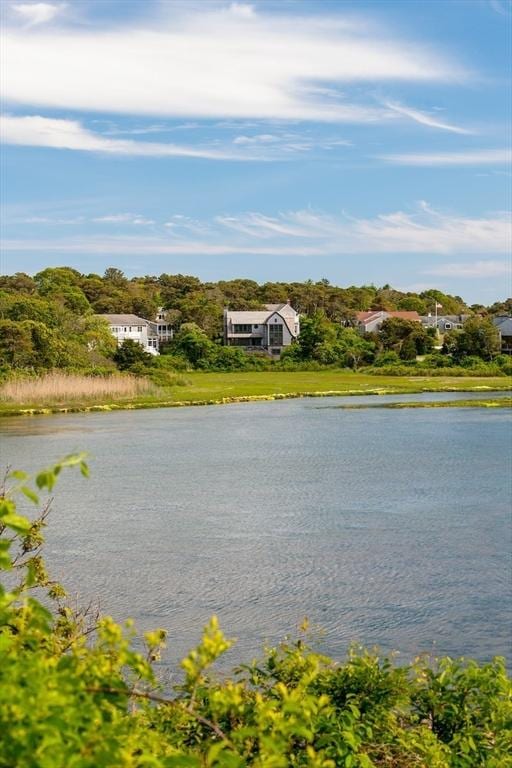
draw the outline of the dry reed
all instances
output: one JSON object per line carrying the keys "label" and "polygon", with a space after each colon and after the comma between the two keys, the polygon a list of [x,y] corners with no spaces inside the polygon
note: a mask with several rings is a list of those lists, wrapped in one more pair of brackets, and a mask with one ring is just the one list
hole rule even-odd
{"label": "dry reed", "polygon": [[85,400],[128,399],[143,395],[149,395],[155,392],[155,387],[149,380],[129,375],[120,375],[90,376],[75,374],[68,374],[61,372],[53,372],[32,378],[12,379],[0,387],[0,401],[15,403],[55,403]]}

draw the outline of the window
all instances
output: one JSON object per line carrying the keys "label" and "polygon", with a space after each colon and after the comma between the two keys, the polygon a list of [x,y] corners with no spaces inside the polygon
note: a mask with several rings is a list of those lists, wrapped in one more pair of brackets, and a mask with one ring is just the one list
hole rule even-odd
{"label": "window", "polygon": [[252,324],[234,324],[233,328],[233,332],[236,334],[240,333],[251,333],[252,331]]}
{"label": "window", "polygon": [[274,325],[269,325],[269,345],[274,346],[283,345],[283,328],[282,324],[278,324]]}
{"label": "window", "polygon": [[280,355],[280,348],[272,348],[271,350],[271,354],[274,355]]}
{"label": "window", "polygon": [[259,328],[259,325],[255,324],[254,326],[253,324],[253,329],[256,330]]}
{"label": "window", "polygon": [[445,324],[445,330],[450,330],[452,327],[451,323],[447,322]]}
{"label": "window", "polygon": [[124,327],[124,331],[125,333],[129,330],[128,329],[127,327]]}
{"label": "window", "polygon": [[143,327],[141,326],[137,326],[137,331],[141,333],[143,329]]}

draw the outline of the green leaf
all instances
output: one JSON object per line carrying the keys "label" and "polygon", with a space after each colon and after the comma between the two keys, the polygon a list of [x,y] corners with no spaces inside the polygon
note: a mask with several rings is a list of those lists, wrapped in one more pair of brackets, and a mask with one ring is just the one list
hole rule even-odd
{"label": "green leaf", "polygon": [[48,490],[52,489],[55,483],[55,476],[51,470],[44,470],[36,476],[36,484],[39,489],[47,488]]}
{"label": "green leaf", "polygon": [[15,532],[24,534],[29,532],[31,527],[31,522],[27,518],[12,512],[2,517],[2,523]]}
{"label": "green leaf", "polygon": [[39,504],[39,498],[37,494],[33,490],[26,486],[21,486],[20,490],[25,496],[35,504]]}
{"label": "green leaf", "polygon": [[25,472],[20,470],[12,470],[7,476],[8,479],[12,478],[17,480],[26,481],[29,477],[28,473]]}

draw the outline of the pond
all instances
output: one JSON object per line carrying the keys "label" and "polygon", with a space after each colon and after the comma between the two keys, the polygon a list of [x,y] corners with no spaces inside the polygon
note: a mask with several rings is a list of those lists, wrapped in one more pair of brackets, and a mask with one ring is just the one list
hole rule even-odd
{"label": "pond", "polygon": [[[512,412],[508,409],[460,408],[393,410],[385,409],[343,410],[332,406],[369,401],[362,397],[335,397],[204,407],[4,419],[0,425],[0,462],[33,471],[73,451],[86,450],[90,455],[91,479],[70,472],[59,482],[50,518],[47,555],[52,570],[82,602],[99,599],[102,610],[120,619],[132,616],[141,630],[163,626],[170,634],[168,662],[181,657],[198,639],[201,627],[214,612],[228,635],[239,639],[230,661],[254,656],[265,641],[273,643],[296,630],[305,615],[318,628],[317,647],[340,658],[351,641],[399,650],[405,659],[421,652],[473,656],[482,660],[511,653],[511,524]],[[380,397],[377,401],[469,399],[468,393]]]}

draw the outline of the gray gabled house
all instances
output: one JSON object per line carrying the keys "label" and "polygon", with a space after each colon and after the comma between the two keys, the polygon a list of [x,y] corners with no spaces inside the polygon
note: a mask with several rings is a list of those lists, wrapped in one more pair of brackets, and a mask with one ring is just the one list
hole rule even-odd
{"label": "gray gabled house", "polygon": [[501,345],[501,353],[512,355],[512,317],[503,315],[501,316],[497,316],[493,318],[493,322],[499,332]]}
{"label": "gray gabled house", "polygon": [[225,309],[224,314],[224,342],[226,346],[237,346],[249,351],[261,350],[275,357],[279,357],[283,349],[290,345],[298,338],[300,331],[300,325],[299,316],[289,303],[283,304],[266,304],[264,310],[236,311]]}

